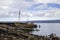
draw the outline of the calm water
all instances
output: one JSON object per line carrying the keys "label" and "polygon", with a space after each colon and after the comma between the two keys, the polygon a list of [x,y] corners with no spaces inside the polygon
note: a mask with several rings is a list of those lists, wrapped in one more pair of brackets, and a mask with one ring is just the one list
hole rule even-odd
{"label": "calm water", "polygon": [[60,23],[34,23],[41,26],[40,29],[38,26],[37,29],[41,31],[36,31],[32,32],[32,34],[39,35],[48,35],[52,33],[53,33],[60,37]]}

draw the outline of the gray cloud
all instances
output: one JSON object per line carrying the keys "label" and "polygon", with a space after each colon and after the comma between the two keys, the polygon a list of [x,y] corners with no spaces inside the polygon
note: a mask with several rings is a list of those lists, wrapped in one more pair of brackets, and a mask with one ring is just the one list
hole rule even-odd
{"label": "gray cloud", "polygon": [[[19,8],[21,12],[21,16],[22,17],[21,20],[26,20],[28,15],[29,16],[30,20],[36,20],[37,19],[37,20],[41,20],[43,17],[44,19],[49,19],[50,17],[53,17],[51,19],[55,19],[56,16],[56,19],[60,19],[60,18],[57,17],[60,17],[60,12],[59,11],[60,9],[54,9],[54,8],[51,8],[52,10],[45,10],[44,12],[43,10],[32,10],[31,11],[28,9],[32,5],[40,3],[40,2],[44,2],[44,0],[43,1],[39,1],[39,0],[37,1],[37,0],[34,0],[29,2],[29,1],[23,1],[23,0],[0,0],[0,18],[7,18],[7,17],[11,19],[12,17],[15,18],[16,17],[17,20],[17,17],[18,17],[18,11],[19,11]],[[59,0],[58,1],[56,0],[56,1],[53,0],[53,1],[50,1],[50,2],[53,2],[54,3],[54,2],[59,4]],[[46,0],[46,2],[49,2],[49,1]],[[52,14],[52,13],[54,13]],[[57,14],[57,13],[59,13]],[[38,17],[36,18],[36,17]],[[43,7],[43,6],[42,6]],[[37,8],[38,8],[38,7]],[[25,13],[25,14],[24,14]],[[55,15],[54,14],[55,14]],[[53,15],[54,15],[54,16]],[[49,18],[48,17],[49,17]],[[3,20],[3,19],[2,20]]]}

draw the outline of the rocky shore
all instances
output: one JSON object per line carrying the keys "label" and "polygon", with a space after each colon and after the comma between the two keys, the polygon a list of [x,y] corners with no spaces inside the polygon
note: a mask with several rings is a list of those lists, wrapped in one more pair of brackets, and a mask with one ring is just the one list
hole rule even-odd
{"label": "rocky shore", "polygon": [[[23,24],[23,25],[21,24],[18,25],[18,24],[16,26],[14,25],[12,26],[12,24],[11,25],[7,25],[5,24],[5,25],[4,24],[0,24],[0,40],[60,40],[60,37],[57,37],[56,34],[54,34],[53,33],[49,35],[46,35],[46,36],[38,36],[38,35],[33,35],[33,34],[30,34],[30,32],[37,31],[37,30],[34,30],[34,28],[36,28],[37,26],[35,25],[36,27],[29,25],[27,27],[26,24],[25,25]],[[31,26],[31,27],[30,26]],[[38,30],[39,31],[39,30]]]}

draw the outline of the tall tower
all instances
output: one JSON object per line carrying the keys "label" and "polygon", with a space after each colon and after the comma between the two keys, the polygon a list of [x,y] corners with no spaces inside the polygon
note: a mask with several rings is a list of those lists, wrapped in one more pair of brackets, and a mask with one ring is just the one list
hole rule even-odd
{"label": "tall tower", "polygon": [[19,22],[20,20],[20,11],[19,9],[18,20]]}

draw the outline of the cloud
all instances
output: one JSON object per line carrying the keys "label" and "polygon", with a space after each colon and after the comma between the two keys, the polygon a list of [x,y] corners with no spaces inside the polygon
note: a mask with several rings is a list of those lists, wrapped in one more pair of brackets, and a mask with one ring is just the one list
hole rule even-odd
{"label": "cloud", "polygon": [[33,2],[35,0],[23,0],[29,2]]}
{"label": "cloud", "polygon": [[13,18],[15,17],[11,18],[0,18],[0,22],[14,22],[19,21],[18,18]]}
{"label": "cloud", "polygon": [[60,20],[59,16],[60,18],[60,10],[59,12],[60,8],[59,10],[57,9],[53,9],[51,10],[45,10],[41,11],[43,10],[35,11],[27,11],[29,12],[26,11],[21,14],[22,16],[22,18],[26,19],[27,21],[27,19],[31,21],[32,20]]}
{"label": "cloud", "polygon": [[[60,2],[59,4],[60,1],[58,0],[52,0],[54,1],[50,0],[0,0],[0,19],[3,18],[2,21],[4,18],[10,18],[11,20],[12,16],[14,18],[18,18],[19,14],[18,16],[19,10],[20,8],[21,16],[21,20],[28,20],[26,19],[33,20],[42,20],[43,17],[43,21],[45,19],[49,19],[51,16],[51,19],[56,19],[54,18],[59,19],[60,15],[60,11],[59,13],[60,7]],[[28,17],[28,18],[27,19],[27,17]],[[6,20],[7,20],[8,19],[6,19]]]}
{"label": "cloud", "polygon": [[52,0],[54,1],[50,0],[35,0],[35,2],[40,3],[56,3],[60,4],[60,0]]}
{"label": "cloud", "polygon": [[31,6],[29,6],[31,7],[27,9],[34,10],[50,10],[54,8],[56,9],[56,8],[60,9],[60,4],[50,3],[45,3],[47,4],[43,3],[39,3]]}
{"label": "cloud", "polygon": [[0,0],[0,6],[7,6],[12,4],[13,2],[13,0]]}

